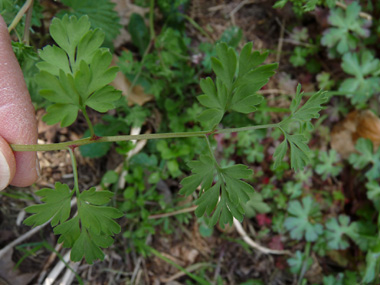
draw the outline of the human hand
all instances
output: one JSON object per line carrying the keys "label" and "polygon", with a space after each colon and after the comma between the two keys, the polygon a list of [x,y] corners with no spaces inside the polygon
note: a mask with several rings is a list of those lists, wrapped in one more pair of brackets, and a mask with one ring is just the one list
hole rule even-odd
{"label": "human hand", "polygon": [[30,185],[38,178],[38,162],[35,152],[13,152],[8,144],[37,144],[37,123],[35,118],[34,109],[20,67],[11,47],[11,41],[6,24],[0,15],[0,190],[3,190],[9,184],[16,186],[23,187]]}

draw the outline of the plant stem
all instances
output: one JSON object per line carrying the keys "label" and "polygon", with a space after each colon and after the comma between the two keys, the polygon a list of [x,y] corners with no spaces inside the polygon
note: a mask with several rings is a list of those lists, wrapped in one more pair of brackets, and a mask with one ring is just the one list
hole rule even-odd
{"label": "plant stem", "polygon": [[86,110],[86,108],[85,106],[82,110],[84,116],[88,125],[91,136],[91,138],[94,138],[96,136],[94,130],[91,120],[90,120]]}
{"label": "plant stem", "polygon": [[31,23],[33,8],[33,4],[34,0],[32,0],[31,3],[30,7],[27,12],[26,15],[24,30],[23,41],[26,45],[29,45],[30,37],[30,31]]}
{"label": "plant stem", "polygon": [[13,20],[11,24],[9,25],[8,30],[9,33],[15,28],[22,18],[27,11],[29,9],[33,2],[33,0],[27,0],[20,10],[19,11],[16,16]]}
{"label": "plant stem", "polygon": [[311,242],[307,242],[305,248],[304,253],[304,257],[305,257],[303,262],[299,278],[298,283],[298,284],[302,284],[302,281],[308,269],[308,259],[310,255],[311,246]]}
{"label": "plant stem", "polygon": [[156,35],[155,36],[154,25],[154,0],[151,0],[150,3],[149,19],[150,39],[149,43],[143,54],[138,71],[135,76],[129,88],[128,93],[129,97],[140,76],[142,72],[143,67],[146,57],[149,53],[149,52],[153,45]]}
{"label": "plant stem", "polygon": [[204,137],[206,141],[210,154],[215,163],[216,168],[219,170],[220,168],[218,163],[215,157],[214,152],[211,146],[209,139],[207,135],[204,136]]}
{"label": "plant stem", "polygon": [[224,129],[213,131],[182,132],[176,133],[162,133],[152,134],[130,135],[96,137],[85,138],[80,140],[64,142],[60,143],[48,144],[22,145],[12,144],[10,145],[13,151],[47,151],[60,150],[65,149],[70,146],[75,146],[75,147],[94,143],[126,141],[135,140],[163,139],[173,138],[196,137],[203,137],[206,135],[237,132],[252,130],[268,128],[272,128],[279,127],[279,124],[266,124],[268,125],[248,126],[250,127],[234,128]]}
{"label": "plant stem", "polygon": [[74,180],[74,190],[75,188],[77,198],[78,198],[80,193],[79,190],[79,185],[78,181],[79,181],[78,177],[77,164],[74,152],[72,148],[68,147],[68,151],[69,149],[72,164]]}
{"label": "plant stem", "polygon": [[212,43],[214,42],[214,41],[205,30],[190,17],[189,16],[185,14],[181,14],[181,16],[182,16],[192,25],[202,34]]}
{"label": "plant stem", "polygon": [[154,1],[156,0],[151,0],[150,2],[149,19],[150,36],[150,40],[152,41],[155,37],[154,22]]}

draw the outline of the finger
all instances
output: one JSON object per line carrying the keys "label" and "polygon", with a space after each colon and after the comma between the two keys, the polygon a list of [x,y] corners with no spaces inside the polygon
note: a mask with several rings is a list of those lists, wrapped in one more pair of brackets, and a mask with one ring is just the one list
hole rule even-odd
{"label": "finger", "polygon": [[0,138],[0,191],[4,189],[12,180],[15,174],[16,168],[16,163],[15,158],[11,149],[7,142],[1,137]]}
{"label": "finger", "polygon": [[[0,136],[6,140],[10,144],[37,144],[37,125],[34,113],[34,109],[20,67],[11,47],[11,41],[7,30],[7,26],[0,15]],[[14,177],[10,184],[22,187],[30,185],[37,179],[36,156],[36,152],[14,152],[16,163],[16,169]]]}

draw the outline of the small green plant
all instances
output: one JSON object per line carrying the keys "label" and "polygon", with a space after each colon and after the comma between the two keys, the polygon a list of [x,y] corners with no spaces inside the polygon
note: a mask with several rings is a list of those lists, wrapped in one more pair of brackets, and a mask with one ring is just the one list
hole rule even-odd
{"label": "small green plant", "polygon": [[319,152],[319,158],[318,156],[319,163],[316,165],[315,170],[319,175],[322,175],[322,177],[325,181],[328,177],[335,177],[340,174],[341,170],[342,170],[342,166],[338,164],[340,159],[336,151],[335,150],[331,150],[328,152],[323,151]]}
{"label": "small green plant", "polygon": [[371,163],[371,167],[366,171],[365,175],[370,181],[376,179],[380,177],[380,147],[375,153],[372,142],[369,139],[359,138],[355,146],[359,153],[354,153],[349,157],[349,161],[355,169],[362,169]]}
{"label": "small green plant", "polygon": [[113,102],[120,98],[121,92],[116,90],[108,84],[115,79],[118,68],[114,67],[109,68],[112,58],[111,53],[106,49],[100,48],[104,40],[104,32],[98,29],[94,30],[90,30],[90,23],[87,16],[83,16],[79,20],[74,16],[69,18],[67,15],[61,20],[57,18],[53,19],[50,29],[50,33],[58,46],[47,46],[40,52],[40,56],[43,61],[36,65],[41,70],[36,79],[41,89],[40,95],[55,104],[49,106],[43,120],[49,124],[54,124],[60,122],[62,127],[70,126],[76,119],[80,110],[82,111],[89,125],[90,131],[92,136],[95,134],[91,123],[88,118],[86,108],[89,107],[100,112],[105,112],[114,108]]}
{"label": "small green plant", "polygon": [[321,215],[318,205],[310,196],[308,196],[302,199],[302,204],[298,201],[292,201],[289,203],[288,212],[293,216],[286,218],[284,225],[290,232],[290,235],[293,239],[300,240],[305,236],[306,241],[316,241],[319,235],[323,234],[323,229],[322,224],[310,221],[322,216]]}
{"label": "small green plant", "polygon": [[342,69],[348,74],[354,76],[346,79],[341,83],[339,90],[344,91],[348,93],[347,97],[351,99],[352,104],[362,104],[367,102],[372,96],[380,91],[380,60],[374,57],[374,55],[368,50],[364,50],[359,53],[347,53],[342,56]]}
{"label": "small green plant", "polygon": [[356,2],[354,2],[347,6],[346,12],[341,8],[331,9],[329,18],[329,22],[333,27],[326,30],[321,40],[321,44],[331,48],[335,47],[337,51],[341,54],[343,54],[356,48],[360,38],[368,37],[369,33],[368,29],[365,28],[365,21],[358,16],[361,10],[361,6]]}

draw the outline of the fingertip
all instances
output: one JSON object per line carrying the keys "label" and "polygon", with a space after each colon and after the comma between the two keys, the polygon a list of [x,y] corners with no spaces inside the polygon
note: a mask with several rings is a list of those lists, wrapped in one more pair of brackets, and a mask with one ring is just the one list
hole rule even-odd
{"label": "fingertip", "polygon": [[1,137],[0,138],[0,191],[4,189],[10,184],[14,177],[16,170],[16,160],[14,156],[13,152],[8,143]]}

